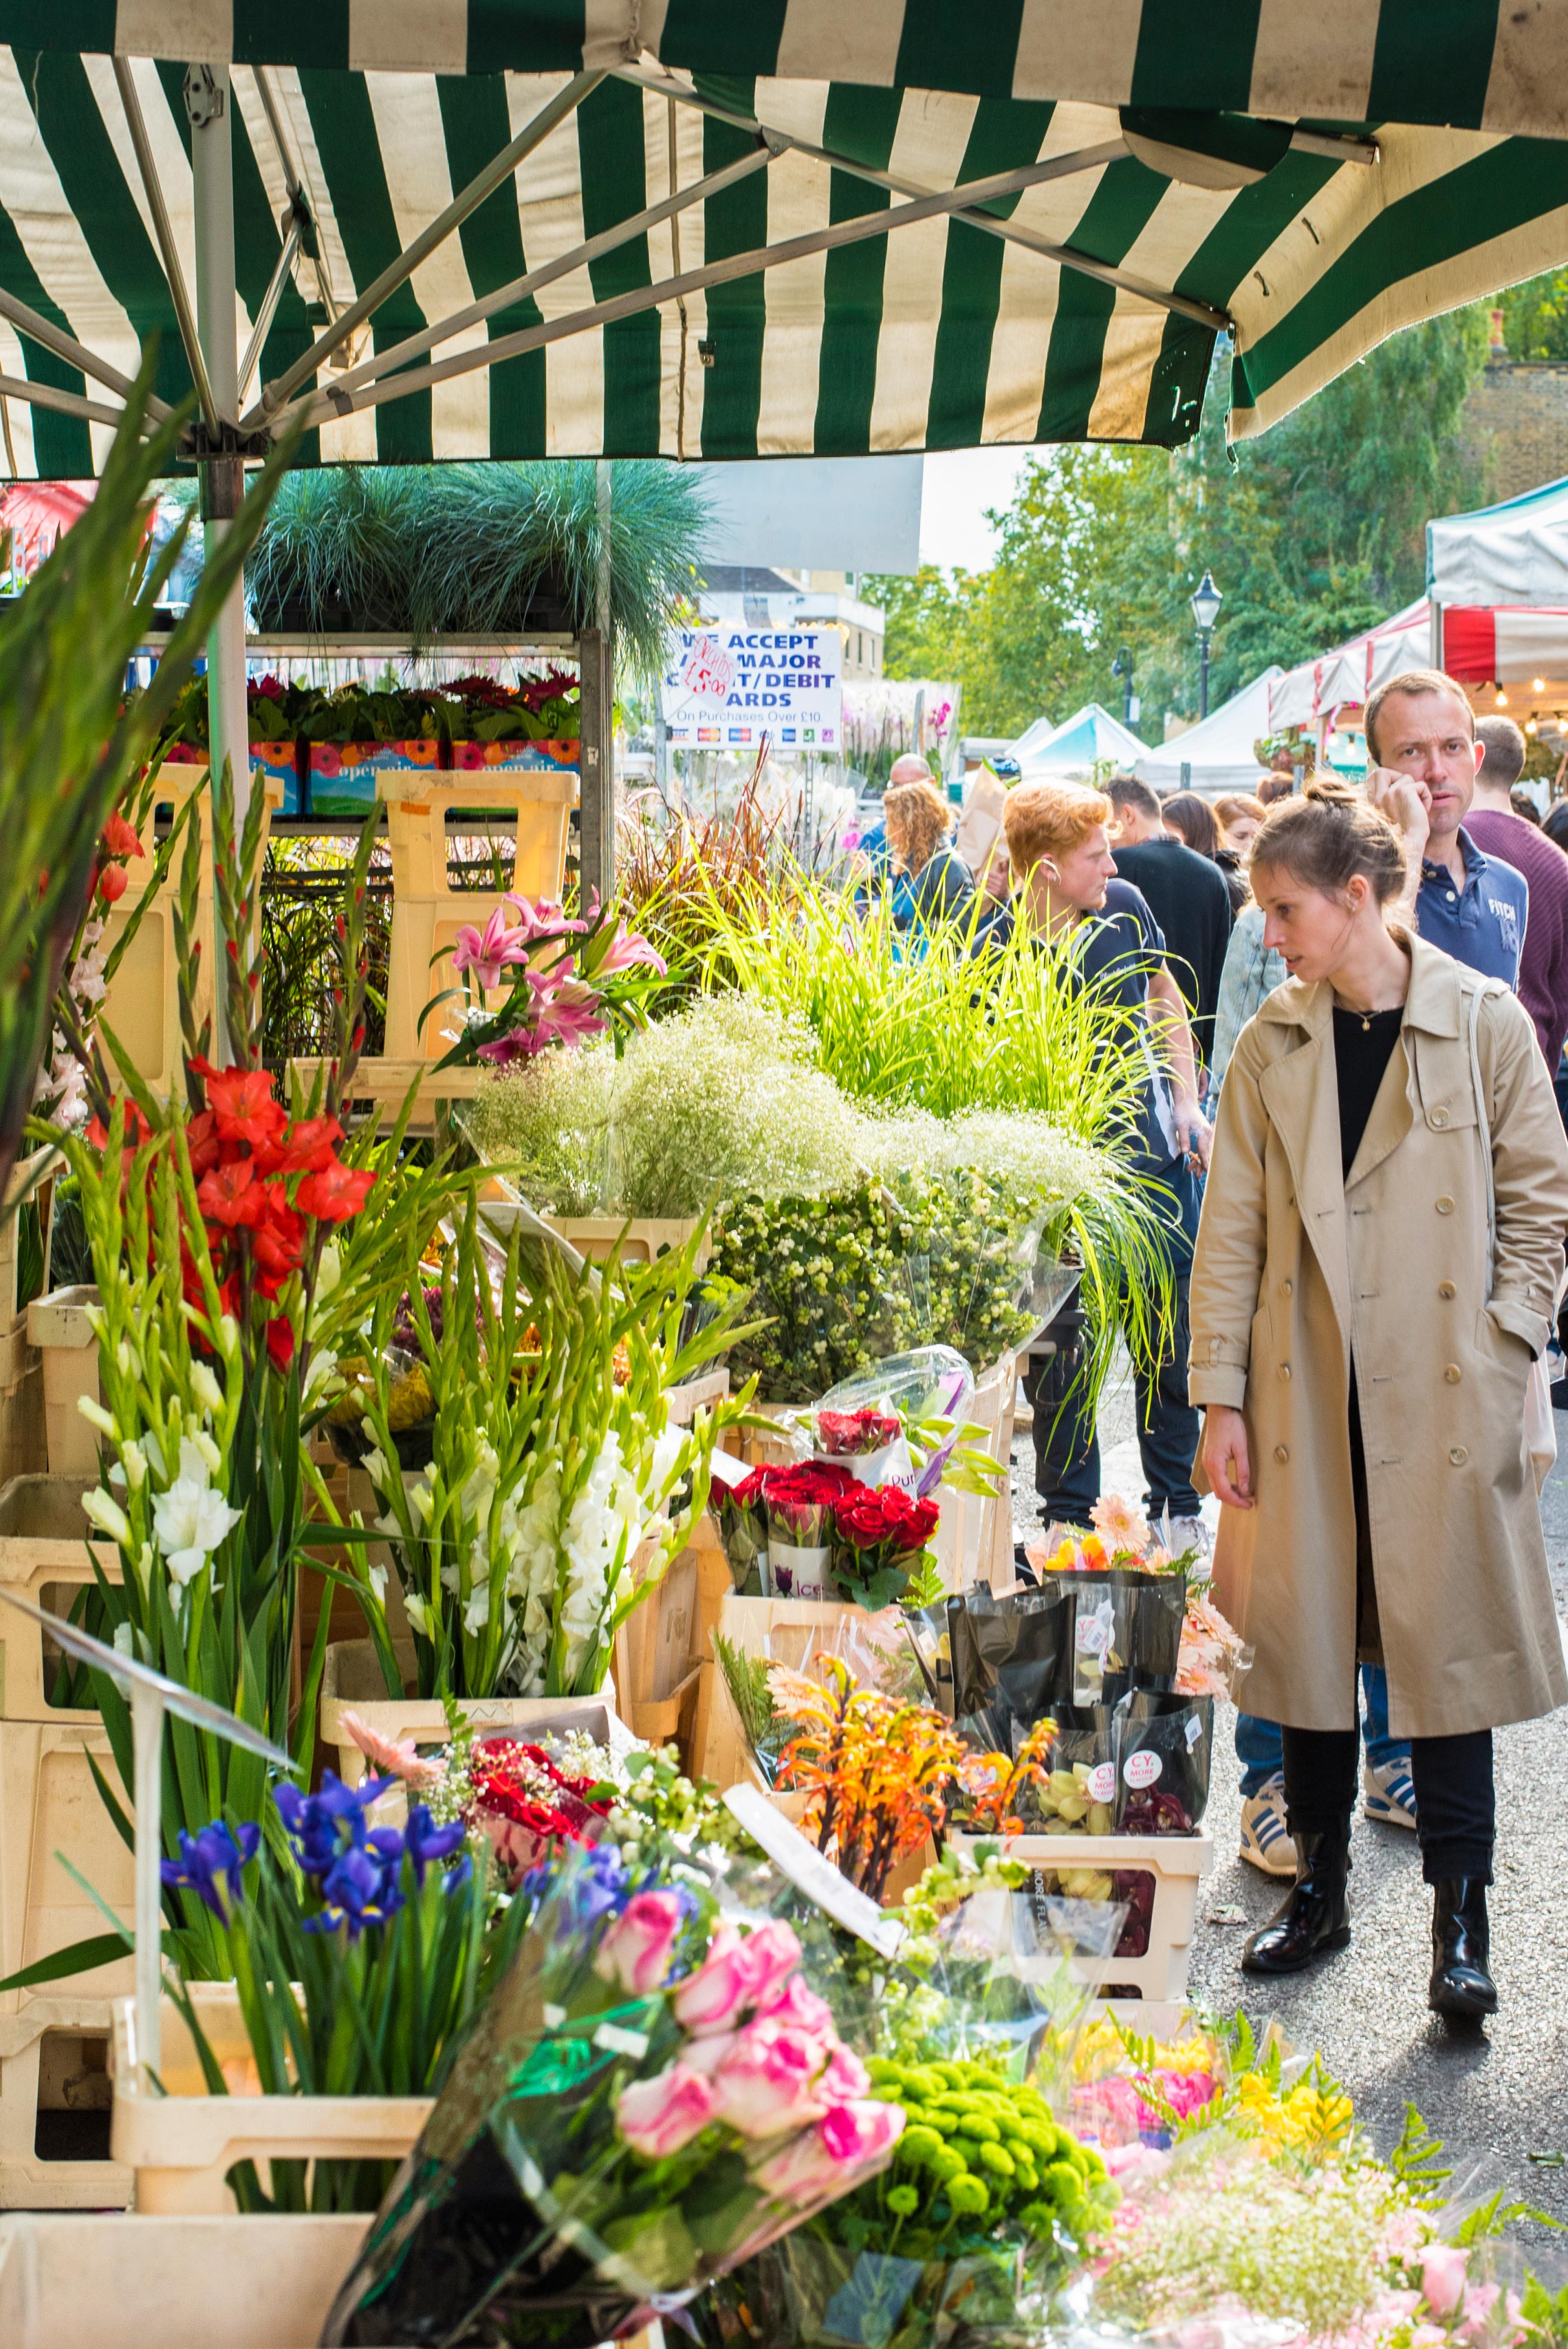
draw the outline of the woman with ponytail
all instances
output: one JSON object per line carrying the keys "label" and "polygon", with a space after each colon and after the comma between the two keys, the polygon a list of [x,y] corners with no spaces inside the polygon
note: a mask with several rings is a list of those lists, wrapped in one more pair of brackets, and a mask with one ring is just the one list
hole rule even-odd
{"label": "woman with ponytail", "polygon": [[1389,921],[1405,883],[1405,851],[1389,820],[1333,782],[1272,809],[1253,846],[1250,874],[1265,935],[1292,974],[1241,1031],[1226,1076],[1191,1278],[1189,1394],[1206,1413],[1200,1459],[1222,1508],[1215,1597],[1255,1650],[1244,1709],[1284,1724],[1284,1775],[1297,1877],[1278,1915],[1249,1941],[1242,1964],[1254,1973],[1294,1972],[1349,1940],[1350,1821],[1357,1785],[1357,1666],[1386,1666],[1391,1733],[1409,1737],[1424,1874],[1435,1895],[1430,2005],[1457,2022],[1494,2012],[1486,1900],[1494,1846],[1491,1730],[1568,1702],[1568,1690],[1525,1433],[1525,1380],[1549,1337],[1568,1204],[1568,1144],[1530,1021],[1511,993]]}

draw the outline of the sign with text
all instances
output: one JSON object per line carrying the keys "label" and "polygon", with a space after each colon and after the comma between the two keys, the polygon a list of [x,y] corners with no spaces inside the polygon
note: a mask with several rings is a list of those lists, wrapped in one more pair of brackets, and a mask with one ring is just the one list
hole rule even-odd
{"label": "sign with text", "polygon": [[835,629],[758,629],[727,623],[676,634],[662,682],[662,699],[668,742],[673,748],[697,748],[755,752],[766,733],[779,752],[839,751],[842,740],[841,639]]}

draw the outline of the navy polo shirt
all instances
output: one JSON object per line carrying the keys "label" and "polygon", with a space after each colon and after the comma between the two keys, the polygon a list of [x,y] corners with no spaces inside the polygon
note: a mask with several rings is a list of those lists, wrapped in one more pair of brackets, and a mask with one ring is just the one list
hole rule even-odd
{"label": "navy polo shirt", "polygon": [[1461,824],[1457,836],[1466,869],[1462,891],[1446,864],[1423,859],[1421,880],[1417,898],[1417,922],[1420,936],[1483,976],[1499,979],[1516,991],[1527,920],[1529,887],[1522,873],[1501,859],[1482,853]]}

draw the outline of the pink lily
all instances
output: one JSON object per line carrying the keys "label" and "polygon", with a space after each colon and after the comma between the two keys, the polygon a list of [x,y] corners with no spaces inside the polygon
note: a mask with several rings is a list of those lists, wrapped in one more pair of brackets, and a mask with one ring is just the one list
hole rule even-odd
{"label": "pink lily", "polygon": [[472,925],[464,926],[457,933],[451,957],[455,970],[470,972],[481,989],[500,986],[504,969],[526,960],[531,934],[527,927],[508,920],[508,907],[521,912],[520,901],[508,897],[492,912],[482,934]]}
{"label": "pink lily", "polygon": [[639,963],[652,966],[660,976],[667,975],[667,965],[646,940],[623,927],[618,926],[604,951],[591,957],[592,975],[597,978],[627,969]]}

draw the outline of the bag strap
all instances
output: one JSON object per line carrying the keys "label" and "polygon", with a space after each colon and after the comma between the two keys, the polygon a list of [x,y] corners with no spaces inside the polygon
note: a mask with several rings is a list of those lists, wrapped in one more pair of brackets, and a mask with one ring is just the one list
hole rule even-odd
{"label": "bag strap", "polygon": [[1483,1163],[1487,1214],[1486,1295],[1490,1300],[1493,1283],[1495,1251],[1495,1194],[1490,1120],[1480,1065],[1477,1034],[1476,1009],[1479,994],[1491,990],[1488,988],[1462,990],[1464,996],[1471,1082]]}

